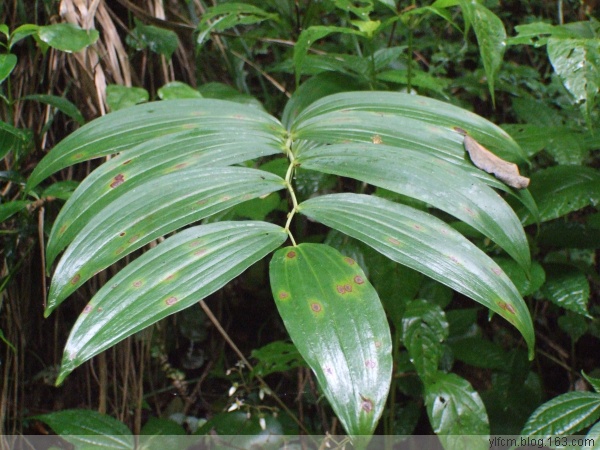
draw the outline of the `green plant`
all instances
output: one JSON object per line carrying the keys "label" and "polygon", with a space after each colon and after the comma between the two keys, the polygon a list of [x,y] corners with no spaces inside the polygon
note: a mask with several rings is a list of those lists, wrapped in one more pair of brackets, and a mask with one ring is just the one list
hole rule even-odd
{"label": "green plant", "polygon": [[[465,110],[427,98],[402,94],[367,92],[326,96],[299,113],[287,131],[275,118],[252,107],[215,99],[177,100],[135,106],[98,119],[69,136],[40,162],[27,182],[29,192],[56,170],[87,159],[119,153],[94,171],[73,194],[54,223],[47,250],[48,268],[66,246],[52,278],[46,316],[91,276],[157,238],[184,228],[129,264],[95,295],[83,311],[67,343],[58,384],[78,365],[135,332],[206,297],[290,239],[293,245],[276,251],[270,267],[273,296],[294,343],[315,373],[332,407],[350,436],[372,433],[384,407],[391,380],[392,340],[379,297],[356,262],[326,244],[296,243],[302,236],[302,215],[360,240],[389,258],[426,275],[470,297],[511,322],[524,336],[532,356],[534,336],[529,312],[515,286],[494,261],[446,223],[423,210],[372,195],[358,184],[359,193],[326,194],[302,201],[292,180],[317,171],[354,179],[426,203],[457,218],[487,236],[528,271],[530,263],[528,245],[517,217],[491,186],[529,202],[523,192],[516,193],[491,176],[474,168],[465,156],[461,135],[453,129],[458,126],[498,153],[521,162],[523,157],[518,146],[497,126]],[[403,332],[419,375],[429,393],[427,398],[432,423],[449,423],[437,414],[448,414],[434,405],[455,382],[468,386],[468,381],[438,371],[440,335],[429,318],[433,312],[416,308]],[[225,221],[185,228],[211,215],[251,199],[271,194],[285,188],[291,202],[284,227],[262,221]],[[235,165],[271,155],[286,156],[289,164],[284,178],[249,165],[241,167]],[[489,429],[481,411],[458,409],[479,433]],[[460,405],[466,392],[461,388],[444,401]],[[456,429],[436,426],[438,434],[451,434]],[[474,390],[467,394],[481,404]],[[432,340],[419,340],[425,332]]]}

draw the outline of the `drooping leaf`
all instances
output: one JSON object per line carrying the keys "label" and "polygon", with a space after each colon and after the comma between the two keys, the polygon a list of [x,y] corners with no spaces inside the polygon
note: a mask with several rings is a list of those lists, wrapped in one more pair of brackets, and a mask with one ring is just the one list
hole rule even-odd
{"label": "drooping leaf", "polygon": [[430,422],[434,432],[438,435],[446,450],[455,450],[474,449],[478,450],[489,449],[489,442],[486,435],[489,435],[489,422],[485,407],[479,395],[472,387],[468,381],[453,373],[438,372],[425,386],[425,401]]}
{"label": "drooping leaf", "polygon": [[82,114],[74,104],[65,98],[52,95],[38,94],[34,94],[23,97],[23,100],[32,100],[47,104],[55,108],[75,120],[80,125],[84,125],[85,120]]}
{"label": "drooping leaf", "polygon": [[[168,173],[158,178],[149,180],[130,190],[122,189],[122,194],[99,211],[77,234],[59,262],[53,277],[48,296],[46,316],[59,304],[94,274],[155,239],[189,224],[239,203],[284,188],[284,182],[280,177],[263,171],[238,167],[191,167]],[[128,181],[122,176],[113,181],[110,187],[116,189]]]}
{"label": "drooping leaf", "polygon": [[293,341],[303,357],[315,373],[321,387],[340,421],[350,436],[371,435],[382,413],[390,385],[392,369],[391,338],[386,317],[378,295],[354,260],[323,244],[301,244],[294,247],[282,248],[275,253],[270,266],[271,287],[278,310]]}
{"label": "drooping leaf", "polygon": [[[270,133],[260,130],[240,130],[233,135],[226,130],[206,131],[199,128],[150,139],[108,161],[90,174],[74,193],[71,200],[65,204],[54,223],[47,246],[47,265],[51,266],[56,257],[93,217],[123,194],[123,187],[129,191],[145,183],[157,182],[163,176],[180,170],[184,168],[232,165],[278,152],[280,144]],[[115,189],[118,185],[122,185],[120,189]]]}
{"label": "drooping leaf", "polygon": [[99,33],[96,29],[84,30],[70,23],[60,23],[38,27],[37,33],[41,41],[56,49],[67,52],[78,52],[95,43],[99,37]]}
{"label": "drooping leaf", "polygon": [[510,207],[493,190],[453,165],[428,154],[404,148],[394,147],[381,144],[342,144],[316,147],[303,151],[295,162],[301,167],[353,178],[420,200],[451,214],[480,231],[504,249],[528,271],[530,263],[530,256],[526,237],[519,220]]}
{"label": "drooping leaf", "polygon": [[364,242],[394,261],[412,268],[468,296],[505,318],[519,330],[528,344],[530,355],[533,356],[534,338],[533,326],[527,307],[515,287],[497,264],[460,234],[439,219],[415,209],[371,196],[354,194],[334,194],[317,197],[299,204],[299,213],[349,235]]}
{"label": "drooping leaf", "polygon": [[110,416],[92,410],[70,409],[37,416],[33,417],[48,425],[54,432],[79,449],[109,449],[122,450],[134,448],[134,438],[130,431],[125,424]]}
{"label": "drooping leaf", "polygon": [[8,53],[9,54],[0,54],[0,84],[11,74],[17,62],[17,58],[16,55]]}
{"label": "drooping leaf", "polygon": [[418,375],[426,383],[438,372],[438,365],[443,352],[441,343],[448,335],[448,324],[443,311],[439,306],[424,300],[415,300],[408,303],[402,319],[402,334],[403,344],[407,349]]}
{"label": "drooping leaf", "polygon": [[491,96],[493,101],[495,97],[494,92],[494,83],[501,65],[506,45],[507,36],[506,31],[502,22],[494,13],[478,2],[469,0],[461,0],[460,5],[472,26],[477,38],[480,54],[482,59]]}
{"label": "drooping leaf", "polygon": [[539,438],[573,434],[592,424],[600,418],[600,394],[593,392],[586,392],[576,391],[560,395],[537,408],[529,418],[521,433],[522,436],[535,436]]}
{"label": "drooping leaf", "polygon": [[140,105],[106,115],[87,124],[70,135],[53,148],[38,164],[29,178],[26,190],[30,190],[56,171],[79,162],[124,151],[152,138],[193,129],[214,130],[230,133],[234,131],[254,129],[272,133],[274,138],[282,138],[285,131],[277,119],[255,108],[233,102],[208,99],[186,99],[164,102],[153,102]]}
{"label": "drooping leaf", "polygon": [[263,222],[221,222],[215,224],[203,225],[187,229],[169,238],[128,265],[99,290],[86,306],[72,329],[65,348],[58,384],[75,368],[92,357],[127,337],[167,316],[186,308],[214,292],[279,246],[288,238],[282,227]]}
{"label": "drooping leaf", "polygon": [[590,317],[588,310],[588,303],[590,296],[590,288],[589,283],[585,274],[575,267],[561,264],[550,264],[546,266],[547,278],[546,282],[542,288],[542,292],[547,299],[561,307],[585,316]]}

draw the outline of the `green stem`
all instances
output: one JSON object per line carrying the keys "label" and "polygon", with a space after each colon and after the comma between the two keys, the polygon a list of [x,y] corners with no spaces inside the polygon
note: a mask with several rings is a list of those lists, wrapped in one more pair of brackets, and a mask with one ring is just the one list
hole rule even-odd
{"label": "green stem", "polygon": [[292,145],[293,141],[291,137],[288,137],[286,144],[286,152],[290,163],[287,170],[285,177],[285,181],[286,187],[290,195],[291,200],[293,205],[292,209],[288,214],[287,221],[284,229],[288,235],[293,245],[295,246],[297,245],[293,236],[290,230],[290,225],[293,218],[298,208],[298,203],[292,184],[292,180],[294,171],[295,163],[295,158],[292,149]]}

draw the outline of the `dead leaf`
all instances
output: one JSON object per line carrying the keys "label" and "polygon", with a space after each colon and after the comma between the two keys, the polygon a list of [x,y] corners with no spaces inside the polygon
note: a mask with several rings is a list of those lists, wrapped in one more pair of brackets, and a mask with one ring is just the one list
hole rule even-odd
{"label": "dead leaf", "polygon": [[464,145],[466,150],[469,154],[471,160],[475,166],[484,171],[491,174],[509,186],[518,189],[524,189],[528,187],[530,180],[529,178],[521,176],[517,165],[513,163],[504,160],[494,154],[480,144],[473,138],[463,130],[459,128],[455,128],[457,132],[464,134]]}

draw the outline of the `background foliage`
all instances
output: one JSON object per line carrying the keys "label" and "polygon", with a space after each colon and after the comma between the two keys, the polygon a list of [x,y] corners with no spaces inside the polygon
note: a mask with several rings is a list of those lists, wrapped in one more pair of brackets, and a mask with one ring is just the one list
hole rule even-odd
{"label": "background foliage", "polygon": [[[536,335],[535,358],[530,362],[520,336],[508,324],[488,319],[487,310],[419,272],[394,264],[358,241],[307,220],[297,220],[293,233],[306,241],[326,243],[358,262],[379,294],[392,327],[394,369],[391,390],[377,432],[391,434],[453,434],[459,414],[435,406],[442,397],[474,412],[465,426],[473,433],[544,435],[585,432],[599,419],[597,369],[600,218],[597,208],[600,197],[598,111],[596,106],[600,81],[599,9],[593,1],[474,2],[469,0],[418,2],[326,0],[322,1],[208,2],[199,1],[23,2],[16,0],[0,4],[0,148],[2,268],[0,326],[2,373],[0,434],[34,433],[49,427],[60,434],[72,408],[94,410],[118,419],[90,416],[90,427],[100,432],[174,434],[217,430],[222,434],[273,432],[343,433],[310,370],[291,343],[273,304],[268,279],[268,260],[263,260],[206,300],[211,310],[195,307],[168,317],[93,358],[55,388],[62,352],[73,323],[89,299],[126,263],[118,263],[90,278],[49,319],[43,319],[46,297],[46,245],[61,208],[81,181],[101,162],[87,161],[35,179],[45,153],[92,119],[142,103],[193,98],[230,100],[256,110],[256,115],[280,117],[287,128],[299,121],[306,140],[332,135],[333,127],[321,118],[311,124],[303,110],[325,95],[352,90],[413,92],[470,110],[501,126],[518,143],[519,162],[532,181],[528,193],[511,193],[500,183],[495,184],[524,226],[532,260],[530,273],[480,231],[372,179],[348,180],[356,175],[328,169],[307,149],[300,159],[322,172],[298,170],[294,186],[300,201],[339,190],[367,193],[433,213],[450,224],[500,265],[527,302]],[[285,195],[273,194],[219,211],[204,222],[236,219],[265,220],[284,225],[288,208]],[[257,153],[258,167],[276,179],[285,176],[286,163]],[[220,326],[240,348],[239,355],[220,336]],[[48,249],[50,264],[65,245],[60,243]],[[383,126],[375,134],[385,141],[396,134]],[[306,217],[318,213],[316,201],[307,203]],[[510,159],[504,143],[493,150]],[[270,139],[257,130],[252,140]]]}

